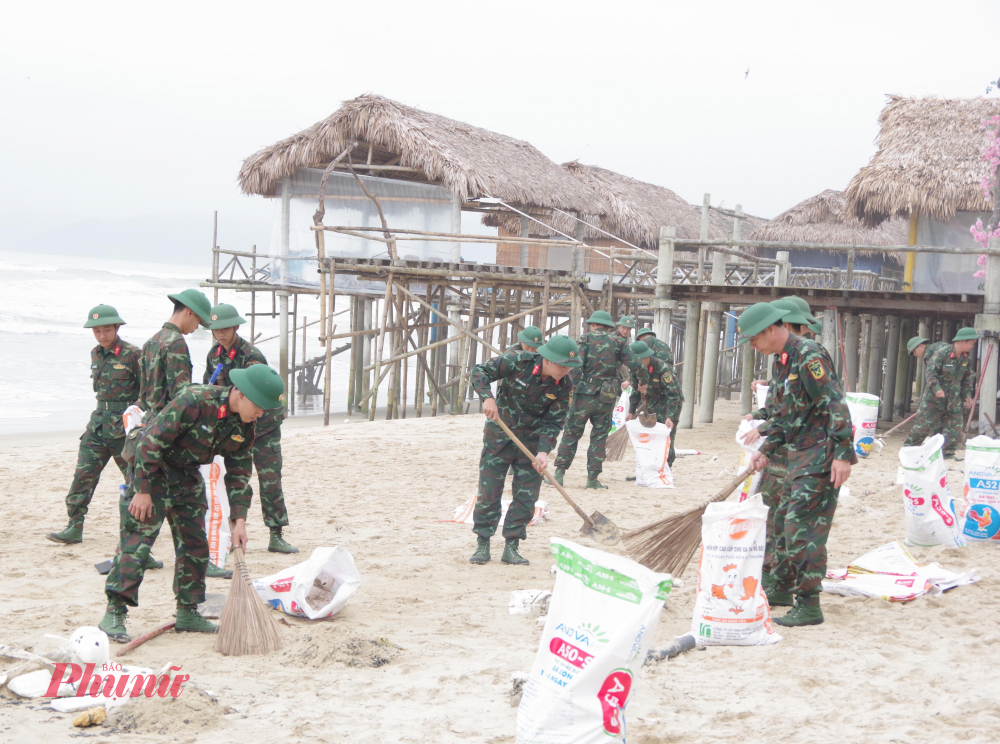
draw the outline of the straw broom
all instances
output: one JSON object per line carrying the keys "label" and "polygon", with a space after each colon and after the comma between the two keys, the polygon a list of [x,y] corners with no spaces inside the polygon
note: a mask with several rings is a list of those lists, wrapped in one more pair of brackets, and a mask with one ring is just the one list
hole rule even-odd
{"label": "straw broom", "polygon": [[666,572],[678,577],[682,575],[701,541],[702,517],[708,505],[726,499],[753,472],[748,469],[743,471],[706,502],[700,506],[643,527],[622,533],[622,541],[632,557],[641,564],[657,572]]}
{"label": "straw broom", "polygon": [[229,594],[221,615],[215,650],[227,656],[264,655],[276,652],[282,645],[279,627],[270,610],[270,606],[262,601],[252,586],[242,550],[237,546],[232,552],[234,559],[234,573]]}

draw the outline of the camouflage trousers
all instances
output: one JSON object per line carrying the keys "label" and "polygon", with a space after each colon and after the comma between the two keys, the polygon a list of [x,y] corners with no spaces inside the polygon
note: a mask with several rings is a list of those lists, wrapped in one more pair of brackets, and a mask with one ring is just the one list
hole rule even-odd
{"label": "camouflage trousers", "polygon": [[128,465],[120,456],[125,437],[111,438],[107,436],[106,427],[91,421],[81,438],[75,473],[66,501],[67,512],[70,526],[82,529],[89,506],[101,475],[109,460],[113,459],[126,482],[128,481]]}
{"label": "camouflage trousers", "polygon": [[261,504],[264,524],[270,528],[283,527],[289,524],[281,483],[282,458],[281,449],[281,426],[256,437],[253,444],[252,453],[253,464],[257,469]]}
{"label": "camouflage trousers", "polygon": [[918,446],[927,438],[939,433],[945,437],[943,452],[947,455],[953,455],[961,442],[961,435],[963,424],[963,403],[961,398],[952,395],[939,400],[929,392],[923,396],[912,428],[903,446]]}
{"label": "camouflage trousers", "polygon": [[611,428],[615,401],[602,401],[599,395],[575,395],[565,421],[564,428],[555,463],[557,469],[568,470],[574,459],[579,441],[582,437],[588,420],[593,424],[587,454],[587,470],[589,478],[594,479],[602,472],[606,454],[606,441]]}
{"label": "camouflage trousers", "polygon": [[131,483],[126,490],[125,507],[121,513],[122,523],[120,542],[107,578],[105,591],[110,603],[122,602],[129,606],[138,606],[138,594],[150,550],[158,535],[165,519],[169,517],[175,548],[175,565],[173,589],[178,605],[192,608],[205,600],[205,579],[209,553],[205,523],[206,503],[204,482],[198,469],[186,469],[174,468],[164,464],[161,471],[151,479],[152,515],[147,522],[140,522],[127,511],[127,503],[131,501],[133,494]]}
{"label": "camouflage trousers", "polygon": [[[501,500],[508,471],[513,471],[512,502],[507,511],[501,535],[507,540],[514,539],[523,540],[527,538],[526,526],[532,518],[539,494],[542,477],[534,468],[531,460],[521,452],[513,442],[503,436],[504,442],[499,442],[488,429],[484,437],[484,447],[481,455],[478,493],[475,507],[473,532],[482,537],[492,537],[496,531],[501,517]],[[538,440],[521,439],[529,451],[537,451]]]}
{"label": "camouflage trousers", "polygon": [[827,568],[827,544],[837,503],[838,489],[832,486],[830,475],[833,448],[827,441],[814,447],[798,451],[788,450],[788,472],[781,485],[781,497],[774,518],[774,561],[770,572],[776,589],[792,592],[799,600],[808,605],[818,604],[821,587]]}
{"label": "camouflage trousers", "polygon": [[763,502],[769,509],[767,519],[766,532],[765,553],[763,565],[764,575],[769,578],[770,571],[774,564],[776,534],[775,533],[774,521],[780,504],[782,486],[787,473],[787,468],[783,465],[779,465],[772,462],[763,471],[759,485],[759,489]]}

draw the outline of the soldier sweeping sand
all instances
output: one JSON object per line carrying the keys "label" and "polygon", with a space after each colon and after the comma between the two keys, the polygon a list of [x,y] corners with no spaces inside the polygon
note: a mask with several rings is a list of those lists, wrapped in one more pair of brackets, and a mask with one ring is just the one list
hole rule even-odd
{"label": "soldier sweeping sand", "polygon": [[751,458],[751,465],[759,472],[768,466],[770,456],[782,446],[787,447],[787,474],[782,483],[778,509],[774,520],[775,554],[768,600],[773,605],[794,605],[790,611],[774,622],[787,626],[815,625],[824,622],[819,597],[826,570],[826,547],[840,488],[850,475],[852,464],[858,462],[854,450],[850,416],[840,387],[820,346],[814,342],[793,336],[781,321],[791,311],[768,303],[758,303],[744,310],[738,321],[739,344],[750,343],[753,349],[763,354],[779,354],[772,383],[775,394],[765,442]]}
{"label": "soldier sweeping sand", "polygon": [[149,551],[168,515],[175,535],[175,570],[173,587],[177,603],[176,631],[214,633],[217,627],[199,614],[196,606],[205,600],[206,567],[209,561],[205,522],[206,502],[200,465],[211,463],[216,455],[224,456],[226,471],[225,479],[232,525],[232,545],[245,549],[247,539],[245,521],[252,494],[249,484],[254,423],[265,411],[282,408],[283,382],[275,370],[262,364],[231,372],[232,388],[190,384],[163,409],[143,435],[136,457],[119,546],[106,582],[107,611],[99,626],[113,641],[127,643],[130,639],[125,626],[128,606],[138,606],[138,595]]}
{"label": "soldier sweeping sand", "polygon": [[629,402],[629,411],[626,420],[630,420],[636,417],[642,394],[646,396],[647,411],[655,415],[658,423],[664,423],[671,428],[671,440],[668,457],[668,466],[672,467],[675,459],[675,438],[676,424],[684,399],[680,385],[673,372],[672,365],[666,363],[655,356],[653,350],[644,342],[638,341],[630,345],[631,351],[646,367],[648,383],[644,384],[640,382],[636,373],[632,372],[632,391]]}
{"label": "soldier sweeping sand", "polygon": [[[506,544],[501,561],[508,564],[527,565],[529,561],[518,554],[519,541],[526,538],[526,527],[531,518],[539,494],[542,472],[548,465],[548,454],[554,446],[569,406],[571,384],[567,377],[571,370],[580,366],[577,344],[567,336],[556,335],[534,352],[507,353],[476,366],[471,373],[470,383],[483,400],[483,413],[488,417],[484,430],[478,493],[474,514],[474,531],[477,536],[477,548],[469,562],[483,565],[490,560],[490,539],[498,527],[501,511],[501,498],[508,469],[513,471],[512,502],[507,512],[502,532]],[[501,417],[524,445],[537,454],[534,463],[525,455],[494,421]],[[494,399],[490,384],[499,380],[498,398]]]}

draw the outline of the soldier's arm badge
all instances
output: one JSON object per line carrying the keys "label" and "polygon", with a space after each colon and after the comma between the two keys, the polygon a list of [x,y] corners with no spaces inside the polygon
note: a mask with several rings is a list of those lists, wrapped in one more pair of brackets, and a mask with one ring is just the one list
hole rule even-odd
{"label": "soldier's arm badge", "polygon": [[238,434],[233,434],[235,435],[231,435],[231,438],[237,442],[241,443],[245,440],[243,436]]}
{"label": "soldier's arm badge", "polygon": [[663,377],[662,378],[664,383],[667,384],[671,384],[673,381],[672,375],[669,373],[664,373]]}
{"label": "soldier's arm badge", "polygon": [[824,378],[825,372],[822,362],[819,359],[809,361],[806,365],[807,369],[815,381],[816,380],[820,380]]}
{"label": "soldier's arm badge", "polygon": [[546,394],[546,397],[550,399],[555,400],[557,396],[553,394],[549,393],[550,394]]}

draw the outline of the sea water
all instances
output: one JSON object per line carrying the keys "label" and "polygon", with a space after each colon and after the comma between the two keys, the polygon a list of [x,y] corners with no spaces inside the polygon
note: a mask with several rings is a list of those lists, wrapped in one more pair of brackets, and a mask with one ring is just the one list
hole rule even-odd
{"label": "sea water", "polygon": [[[166,295],[197,286],[211,274],[207,259],[203,266],[0,251],[0,435],[31,432],[83,430],[96,401],[90,378],[90,350],[97,344],[90,329],[83,328],[89,310],[97,304],[112,304],[127,323],[120,330],[120,337],[139,347],[168,320],[173,307]],[[343,412],[346,408],[349,352],[333,359],[331,412]],[[200,383],[206,366],[206,356],[213,343],[211,332],[200,328],[186,338],[194,367],[194,381]],[[249,322],[250,294],[220,289],[219,301],[233,304]],[[278,333],[278,318],[257,317],[255,330],[263,339]],[[299,323],[303,315],[315,319],[319,317],[317,297],[299,296]],[[296,397],[297,413],[317,413],[321,405],[320,396]],[[307,357],[319,355],[318,324],[307,329]],[[278,361],[278,340],[261,342],[260,349],[275,368]],[[258,313],[271,311],[270,295],[258,295]],[[298,332],[296,360],[300,363],[302,331]],[[349,321],[347,313],[338,318],[344,331]],[[241,326],[241,335],[248,338],[249,324]],[[207,287],[202,290],[212,300],[214,291]]]}

